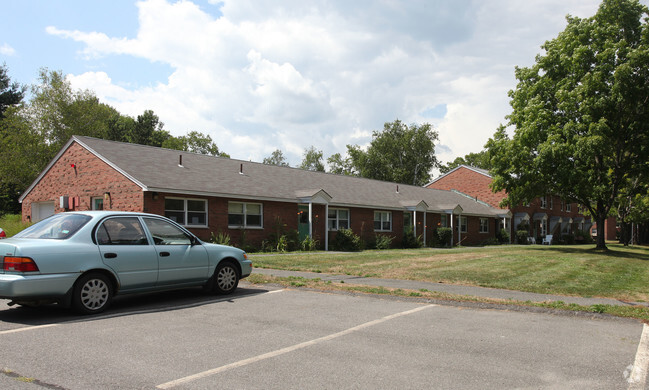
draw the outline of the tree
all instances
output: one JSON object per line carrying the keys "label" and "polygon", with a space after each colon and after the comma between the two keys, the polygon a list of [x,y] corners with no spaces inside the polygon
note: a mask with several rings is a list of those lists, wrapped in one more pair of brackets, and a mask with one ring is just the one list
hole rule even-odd
{"label": "tree", "polygon": [[218,146],[215,144],[210,136],[196,131],[190,131],[186,136],[175,137],[171,136],[162,143],[162,147],[170,149],[180,150],[195,153],[229,158],[230,157],[227,153],[220,152]]}
{"label": "tree", "polygon": [[438,167],[439,163],[435,155],[435,143],[438,139],[438,133],[427,123],[420,125],[412,124],[408,126],[397,119],[393,122],[385,123],[383,132],[373,131],[373,138],[368,149],[364,151],[356,145],[347,147],[353,170],[363,177],[380,180],[421,186],[429,182],[431,177],[430,173],[433,168]]}
{"label": "tree", "polygon": [[329,166],[329,172],[334,174],[345,175],[354,175],[354,172],[352,164],[351,158],[347,156],[344,159],[340,153],[335,153],[326,160]]}
{"label": "tree", "polygon": [[461,165],[465,165],[477,168],[488,170],[490,169],[489,157],[486,150],[484,150],[478,153],[470,153],[462,157],[457,157],[454,161],[441,166],[439,171],[443,174],[447,173]]}
{"label": "tree", "polygon": [[20,104],[23,100],[26,87],[21,85],[16,82],[12,83],[8,75],[8,70],[6,64],[3,64],[0,68],[0,119],[4,118],[4,113],[8,107]]}
{"label": "tree", "polygon": [[311,148],[305,149],[304,156],[303,160],[299,168],[307,170],[314,171],[325,172],[325,168],[322,161],[323,157],[323,153],[321,150],[317,150],[314,146],[309,147]]}
{"label": "tree", "polygon": [[[542,46],[544,54],[537,55],[534,65],[528,68],[516,68],[517,87],[509,93],[513,112],[507,117],[515,132],[511,140],[502,126],[487,143],[493,175],[492,189],[507,191],[506,203],[513,204],[550,193],[558,195],[568,201],[577,202],[586,207],[601,229],[620,191],[633,178],[649,170],[647,160],[649,144],[649,29],[645,18],[649,11],[636,0],[604,0],[593,17],[582,19],[568,16],[565,30]],[[604,234],[598,234],[597,249],[606,249]]]}
{"label": "tree", "polygon": [[282,166],[288,167],[289,165],[284,156],[283,153],[280,149],[276,149],[276,150],[272,152],[270,156],[263,159],[263,164],[271,165]]}

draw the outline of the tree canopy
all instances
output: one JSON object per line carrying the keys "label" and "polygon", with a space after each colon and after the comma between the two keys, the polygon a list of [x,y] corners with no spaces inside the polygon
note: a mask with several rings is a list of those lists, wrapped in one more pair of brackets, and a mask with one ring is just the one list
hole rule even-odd
{"label": "tree canopy", "polygon": [[299,168],[307,170],[314,171],[325,172],[325,168],[322,161],[323,157],[323,153],[321,150],[317,150],[314,146],[312,146],[304,151],[304,157],[302,162]]}
{"label": "tree canopy", "polygon": [[435,155],[435,143],[438,139],[438,133],[427,123],[420,125],[415,124],[407,125],[398,120],[391,122],[385,123],[383,131],[373,131],[373,139],[365,152],[358,145],[347,146],[351,165],[351,171],[362,177],[420,186],[424,185],[430,181],[432,169],[440,165]]}
{"label": "tree canopy", "polygon": [[23,100],[26,87],[16,82],[11,82],[6,64],[3,64],[0,68],[0,119],[4,118],[4,113],[7,108],[20,104]]}
{"label": "tree canopy", "polygon": [[288,167],[289,165],[283,153],[280,149],[276,149],[276,150],[272,152],[271,156],[267,157],[263,159],[263,164],[271,165],[282,166]]}
{"label": "tree canopy", "polygon": [[[547,194],[556,194],[571,202],[577,202],[585,206],[601,228],[622,189],[649,169],[647,162],[649,143],[649,30],[646,19],[649,10],[635,0],[604,0],[593,17],[583,19],[567,16],[567,27],[555,38],[542,45],[543,53],[537,55],[534,66],[515,69],[515,74],[518,84],[510,93],[512,112],[507,118],[515,131],[511,140],[502,126],[487,143],[494,190],[507,190],[507,203],[514,204]],[[597,248],[606,248],[603,234],[598,234]]]}
{"label": "tree canopy", "polygon": [[491,166],[488,154],[486,150],[476,153],[470,153],[462,157],[458,157],[453,161],[439,167],[439,169],[441,174],[445,174],[458,167],[458,166],[465,165],[477,168],[488,170],[492,167]]}

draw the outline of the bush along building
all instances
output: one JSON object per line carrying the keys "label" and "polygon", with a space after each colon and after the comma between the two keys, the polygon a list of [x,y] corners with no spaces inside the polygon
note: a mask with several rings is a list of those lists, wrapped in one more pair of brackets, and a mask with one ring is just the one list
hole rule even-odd
{"label": "bush along building", "polygon": [[[533,199],[529,204],[522,204],[512,207],[508,210],[512,216],[512,224],[502,226],[514,240],[519,242],[524,241],[535,243],[552,242],[570,243],[591,241],[590,230],[592,225],[590,217],[586,217],[581,211],[579,205],[567,202],[556,196],[548,195]],[[454,191],[481,200],[494,207],[498,207],[507,194],[503,191],[492,192],[490,188],[492,179],[487,170],[461,165],[443,175],[426,185],[427,188]]]}
{"label": "bush along building", "polygon": [[326,250],[341,248],[350,241],[361,239],[367,246],[456,245],[476,245],[494,241],[500,226],[509,224],[512,216],[510,212],[452,191],[438,190],[348,176],[323,173],[179,151],[79,136],[73,136],[20,198],[24,221],[37,221],[57,212],[98,209],[150,212],[171,218],[204,240],[228,237],[231,243],[249,250],[283,248],[287,240]]}

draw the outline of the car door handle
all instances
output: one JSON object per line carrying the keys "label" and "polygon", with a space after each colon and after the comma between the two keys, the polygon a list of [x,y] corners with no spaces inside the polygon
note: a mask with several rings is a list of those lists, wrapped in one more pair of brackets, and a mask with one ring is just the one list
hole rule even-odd
{"label": "car door handle", "polygon": [[170,253],[168,252],[161,252],[158,254],[162,257],[165,257],[170,256]]}
{"label": "car door handle", "polygon": [[105,252],[104,257],[108,259],[111,258],[116,258],[117,256],[117,254],[115,253],[106,253]]}

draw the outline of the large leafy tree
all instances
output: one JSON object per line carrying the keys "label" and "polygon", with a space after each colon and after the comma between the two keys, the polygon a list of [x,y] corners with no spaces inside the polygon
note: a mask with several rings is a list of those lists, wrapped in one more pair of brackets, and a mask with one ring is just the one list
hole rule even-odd
{"label": "large leafy tree", "polygon": [[435,155],[435,143],[438,139],[438,133],[427,123],[421,125],[413,124],[409,126],[397,119],[393,122],[385,123],[383,131],[373,131],[373,138],[367,150],[363,150],[356,145],[352,146],[348,145],[348,153],[354,172],[362,177],[380,180],[421,186],[430,181],[432,169],[440,165]]}
{"label": "large leafy tree", "polygon": [[289,163],[287,162],[285,157],[280,149],[276,149],[276,150],[272,152],[270,156],[263,159],[263,164],[281,166],[289,167]]}
{"label": "large leafy tree", "polygon": [[[556,38],[545,43],[533,66],[516,69],[517,87],[510,92],[512,112],[508,117],[510,125],[514,127],[514,134],[511,140],[502,126],[487,145],[492,166],[493,190],[507,190],[507,203],[514,204],[543,194],[552,193],[585,206],[601,228],[620,191],[630,180],[648,169],[647,159],[649,144],[649,31],[646,17],[649,11],[636,0],[604,0],[593,17],[585,18],[567,17],[567,27]],[[604,234],[598,234],[597,248],[605,249]]]}
{"label": "large leafy tree", "polygon": [[322,161],[323,157],[323,153],[321,150],[317,150],[314,146],[312,146],[304,150],[304,155],[303,160],[299,167],[299,168],[307,170],[314,171],[324,172],[325,168]]}
{"label": "large leafy tree", "polygon": [[176,137],[171,136],[162,143],[162,147],[167,148],[214,156],[225,157],[230,158],[228,154],[221,152],[210,136],[196,131],[190,131],[187,135]]}
{"label": "large leafy tree", "polygon": [[447,173],[461,165],[465,165],[477,168],[488,170],[490,169],[490,162],[488,154],[486,150],[476,153],[470,153],[462,157],[458,157],[453,161],[441,166],[439,170],[443,174]]}

